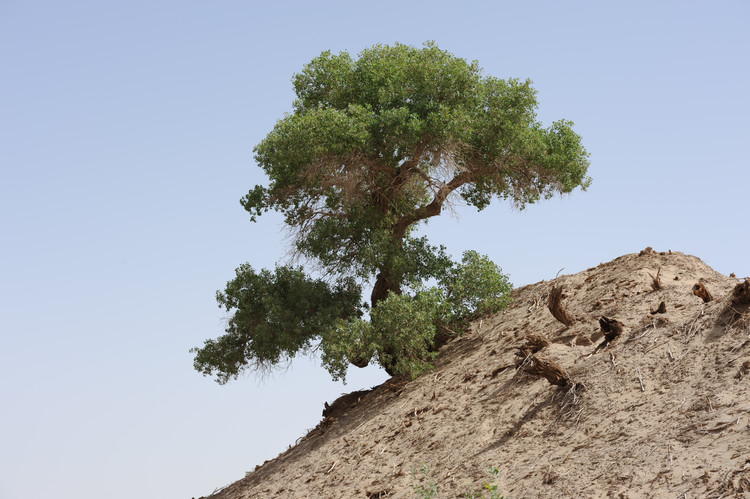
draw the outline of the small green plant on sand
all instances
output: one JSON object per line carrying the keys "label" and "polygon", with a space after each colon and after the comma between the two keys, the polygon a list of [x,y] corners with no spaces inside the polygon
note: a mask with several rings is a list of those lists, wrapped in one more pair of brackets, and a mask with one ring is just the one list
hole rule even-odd
{"label": "small green plant on sand", "polygon": [[[413,482],[412,487],[420,498],[427,499],[437,498],[439,493],[438,486],[434,478],[431,477],[429,468],[426,464],[422,464],[421,468],[417,471],[416,467],[412,467],[411,473]],[[423,483],[415,483],[418,481]]]}
{"label": "small green plant on sand", "polygon": [[[412,482],[412,488],[418,496],[424,499],[437,499],[439,496],[439,488],[435,479],[431,476],[429,467],[423,463],[419,469],[414,465],[411,470]],[[469,499],[508,499],[500,493],[497,483],[500,471],[496,466],[490,466],[488,469],[491,479],[481,485],[479,489],[470,490],[464,493],[464,498]]]}
{"label": "small green plant on sand", "polygon": [[498,486],[495,482],[498,480],[499,470],[496,466],[490,466],[488,470],[490,474],[493,477],[491,482],[487,482],[483,484],[480,490],[476,491],[469,491],[464,494],[465,499],[506,499],[500,494]]}

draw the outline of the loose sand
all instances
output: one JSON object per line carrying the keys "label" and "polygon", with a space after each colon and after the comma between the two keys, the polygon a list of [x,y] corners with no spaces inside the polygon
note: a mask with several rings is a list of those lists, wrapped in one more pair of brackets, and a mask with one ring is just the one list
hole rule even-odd
{"label": "loose sand", "polygon": [[[410,382],[392,379],[370,391],[349,395],[334,403],[320,424],[292,448],[211,497],[226,499],[255,498],[422,498],[414,488],[436,486],[440,498],[462,497],[490,482],[506,497],[750,497],[750,310],[731,295],[740,280],[717,273],[695,257],[674,252],[660,253],[648,249],[638,254],[630,254],[582,272],[515,289],[513,305],[500,314],[474,323],[470,332],[442,347],[434,371]],[[531,375],[517,353],[531,335],[544,336],[550,344],[534,354],[535,359],[555,363],[571,381],[567,386],[552,385],[543,377]],[[569,328],[554,318],[547,306],[551,289],[563,286],[561,306],[575,321]],[[606,346],[600,324],[602,315],[624,325],[622,333]],[[708,303],[692,292],[694,285],[702,283],[714,299]],[[487,471],[491,465],[499,469],[496,479]],[[662,301],[667,311],[657,313]]]}

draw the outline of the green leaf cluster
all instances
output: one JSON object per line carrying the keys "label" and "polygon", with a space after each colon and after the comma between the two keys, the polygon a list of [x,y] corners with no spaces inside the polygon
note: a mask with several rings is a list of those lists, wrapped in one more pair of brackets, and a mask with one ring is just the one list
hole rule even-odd
{"label": "green leaf cluster", "polygon": [[439,347],[451,337],[463,332],[471,320],[498,312],[510,304],[512,286],[499,267],[486,257],[474,251],[466,251],[461,262],[446,270],[436,286],[419,289],[412,295],[391,293],[386,299],[377,303],[372,310],[369,321],[362,319],[338,322],[328,335],[323,336],[321,359],[323,364],[335,380],[344,379],[349,362],[355,358],[373,359],[391,374],[408,376],[414,378],[431,368]]}
{"label": "green leaf cluster", "polygon": [[373,360],[393,375],[407,375],[413,379],[432,367],[431,361],[437,356],[434,349],[437,330],[441,319],[445,314],[445,302],[441,290],[433,289],[417,292],[414,296],[391,294],[372,309],[369,321],[362,319],[338,323],[332,334],[323,337],[321,360],[324,366],[329,372],[334,380],[345,380],[347,368],[352,359],[361,358]]}
{"label": "green leaf cluster", "polygon": [[300,268],[278,266],[273,273],[266,269],[256,272],[248,263],[237,268],[235,278],[228,282],[225,291],[217,293],[217,303],[231,314],[224,335],[215,340],[206,340],[203,347],[191,349],[195,354],[194,368],[205,375],[217,374],[216,381],[223,384],[236,377],[244,370],[266,371],[301,352],[309,351],[327,329],[338,320],[361,315],[361,288],[351,279],[345,279],[333,286],[321,280],[309,278]]}
{"label": "green leaf cluster", "polygon": [[510,292],[512,287],[507,275],[503,274],[500,268],[485,255],[481,255],[475,251],[466,251],[463,256],[461,264],[455,266],[448,270],[441,283],[445,290],[447,302],[451,304],[451,316],[454,321],[469,321],[498,312],[510,304]]}

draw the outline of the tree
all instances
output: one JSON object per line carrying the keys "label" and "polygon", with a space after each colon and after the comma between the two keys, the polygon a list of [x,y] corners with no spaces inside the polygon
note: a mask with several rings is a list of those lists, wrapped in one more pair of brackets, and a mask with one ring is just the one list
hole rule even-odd
{"label": "tree", "polygon": [[[353,58],[347,53],[321,53],[292,78],[296,95],[293,108],[255,148],[255,159],[271,180],[268,186],[256,186],[240,201],[253,220],[270,209],[281,212],[295,236],[297,255],[317,262],[332,280],[354,279],[361,284],[375,278],[370,300],[373,312],[380,302],[403,293],[404,288],[417,289],[424,280],[445,277],[453,265],[443,248],[430,245],[424,237],[416,237],[415,230],[458,197],[481,211],[495,198],[511,201],[517,208],[589,185],[587,153],[569,121],[560,120],[545,128],[536,120],[537,96],[529,80],[501,79],[484,74],[476,61],[468,62],[428,43],[421,49],[401,44],[372,46]],[[315,337],[331,337],[332,323],[316,331]],[[366,365],[368,358],[349,358],[356,365]],[[339,319],[345,321],[355,316],[342,313]]]}

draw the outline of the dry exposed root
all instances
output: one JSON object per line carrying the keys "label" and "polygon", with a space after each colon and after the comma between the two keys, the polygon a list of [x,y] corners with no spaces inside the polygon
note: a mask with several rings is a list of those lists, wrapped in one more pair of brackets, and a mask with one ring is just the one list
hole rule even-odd
{"label": "dry exposed root", "polygon": [[596,353],[617,340],[620,336],[623,330],[624,324],[617,320],[602,316],[599,320],[601,330],[604,334],[604,339],[600,345],[599,344],[593,353]]}
{"label": "dry exposed root", "polygon": [[544,336],[531,334],[526,337],[526,342],[521,346],[519,348],[515,355],[519,358],[516,363],[516,368],[518,368],[532,355],[549,346],[550,342]]}
{"label": "dry exposed root", "polygon": [[692,287],[693,294],[703,299],[704,303],[707,303],[713,300],[711,293],[710,293],[702,282],[698,282]]}
{"label": "dry exposed root", "polygon": [[575,322],[575,319],[568,314],[561,305],[563,288],[561,287],[553,287],[549,294],[548,303],[548,307],[553,316],[560,322],[569,327]]}
{"label": "dry exposed root", "polygon": [[526,342],[522,348],[530,353],[535,353],[550,345],[550,343],[544,336],[531,334],[526,337]]}
{"label": "dry exposed root", "polygon": [[650,314],[653,315],[666,313],[666,305],[664,301],[662,301],[659,305],[657,309],[650,309]]}
{"label": "dry exposed root", "polygon": [[658,291],[662,289],[662,284],[660,278],[661,267],[659,267],[656,276],[649,274],[652,279],[652,285],[651,283],[652,288],[654,291]]}
{"label": "dry exposed root", "polygon": [[523,368],[525,372],[535,376],[542,377],[548,380],[550,384],[565,387],[572,383],[570,378],[566,371],[553,361],[532,355],[528,359]]}
{"label": "dry exposed root", "polygon": [[737,307],[744,304],[750,304],[750,279],[746,278],[745,281],[737,285],[734,289],[732,295],[733,296],[732,303],[733,306]]}

